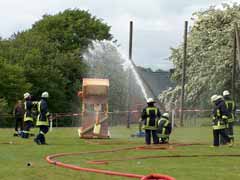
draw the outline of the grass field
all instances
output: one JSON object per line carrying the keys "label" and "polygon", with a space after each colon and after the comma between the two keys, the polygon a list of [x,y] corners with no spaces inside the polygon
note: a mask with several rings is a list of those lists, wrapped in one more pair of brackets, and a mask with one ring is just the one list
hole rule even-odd
{"label": "grass field", "polygon": [[[146,175],[152,173],[157,173],[166,174],[174,177],[178,180],[212,180],[216,179],[221,180],[240,180],[240,157],[205,157],[169,158],[159,158],[131,160],[123,160],[130,157],[162,155],[192,155],[225,154],[240,154],[239,134],[240,128],[235,128],[236,140],[236,145],[231,148],[224,146],[217,148],[210,148],[212,140],[212,133],[211,128],[204,127],[202,128],[181,128],[175,129],[172,135],[171,142],[184,143],[202,143],[206,145],[199,145],[179,147],[174,146],[168,150],[136,150],[122,151],[111,153],[100,153],[78,156],[73,156],[58,158],[60,161],[84,167],[95,167],[100,169],[104,169]],[[112,140],[84,140],[78,138],[76,128],[56,128],[46,136],[49,145],[44,145],[40,146],[33,143],[33,137],[27,140],[16,137],[13,137],[13,129],[0,129],[0,180],[15,180],[77,180],[112,180],[131,179],[128,178],[83,172],[67,169],[48,164],[45,160],[46,156],[51,154],[67,152],[81,152],[101,150],[106,150],[129,147],[140,146],[144,144],[144,138],[133,138],[129,136],[138,130],[134,127],[128,129],[121,127],[111,127]],[[114,161],[104,165],[87,164],[86,161],[93,160],[103,160],[124,159],[121,161]],[[28,161],[32,163],[32,166],[27,166]],[[104,145],[98,144],[98,142],[105,142]],[[37,134],[37,129],[32,130]]]}

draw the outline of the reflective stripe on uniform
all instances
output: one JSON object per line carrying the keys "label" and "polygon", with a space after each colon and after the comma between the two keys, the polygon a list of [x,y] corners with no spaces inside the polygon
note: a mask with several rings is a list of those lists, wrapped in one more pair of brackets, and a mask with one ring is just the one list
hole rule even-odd
{"label": "reflective stripe on uniform", "polygon": [[214,121],[215,121],[214,125],[212,126],[214,130],[221,129],[225,129],[226,127],[226,125],[228,117],[225,115],[221,115],[219,108],[218,110],[217,108],[216,117],[214,115],[213,120]]}
{"label": "reflective stripe on uniform", "polygon": [[228,122],[234,122],[235,120],[234,114],[235,106],[235,102],[232,100],[225,100],[225,103],[228,110],[231,115],[232,116],[228,118]]}
{"label": "reflective stripe on uniform", "polygon": [[224,119],[228,119],[228,116],[224,115],[221,117]]}
{"label": "reflective stripe on uniform", "polygon": [[153,110],[154,110],[156,115],[157,115],[157,107],[147,107],[146,110],[147,115],[150,115],[150,111]]}
{"label": "reflective stripe on uniform", "polygon": [[162,132],[163,136],[164,134],[165,136],[166,128],[163,128]]}
{"label": "reflective stripe on uniform", "polygon": [[33,119],[31,115],[27,115],[27,113],[32,113],[28,111],[30,110],[27,109],[27,103],[25,100],[24,105],[24,111],[25,109],[24,118],[24,122],[27,121],[33,121]]}
{"label": "reflective stripe on uniform", "polygon": [[144,129],[152,130],[156,130],[157,128],[157,118],[156,120],[158,111],[157,107],[147,107],[146,110],[146,115],[149,116],[150,116],[150,111],[154,111],[156,117],[155,118],[155,122],[154,126],[151,125],[150,127],[150,119],[151,121],[150,117],[147,117],[146,119],[146,123],[143,128]]}
{"label": "reflective stripe on uniform", "polygon": [[170,121],[165,118],[163,118],[159,120],[158,123],[158,127],[161,121],[166,121],[163,126],[162,131],[161,133],[157,133],[157,136],[160,138],[169,138],[169,134],[166,134],[166,128],[169,122]]}
{"label": "reflective stripe on uniform", "polygon": [[49,126],[49,124],[48,117],[46,121],[41,121],[40,119],[40,115],[38,115],[37,118],[36,126],[41,126],[42,125]]}
{"label": "reflective stripe on uniform", "polygon": [[25,112],[24,117],[24,122],[27,121],[33,121],[33,118],[28,116],[27,117]]}
{"label": "reflective stripe on uniform", "polygon": [[226,125],[222,125],[219,120],[217,123],[217,125],[214,125],[212,126],[214,130],[221,129],[225,129],[226,127]]}
{"label": "reflective stripe on uniform", "polygon": [[49,112],[46,113],[46,120],[42,120],[40,119],[41,111],[41,101],[39,101],[38,104],[38,109],[39,115],[38,113],[37,119],[36,126],[41,126],[42,125],[49,126],[49,122],[48,118]]}

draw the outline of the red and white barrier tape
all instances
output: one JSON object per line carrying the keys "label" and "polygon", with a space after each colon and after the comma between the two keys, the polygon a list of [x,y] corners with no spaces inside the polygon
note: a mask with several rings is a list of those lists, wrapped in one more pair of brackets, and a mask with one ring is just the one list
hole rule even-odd
{"label": "red and white barrier tape", "polygon": [[[184,109],[183,112],[211,112],[211,110],[209,109]],[[177,112],[181,112],[181,110],[179,109],[174,110]]]}
{"label": "red and white barrier tape", "polygon": [[[84,114],[82,113],[53,113],[53,116],[56,117],[68,117],[81,116]],[[182,111],[186,112],[211,112],[211,110],[209,109],[186,109]],[[131,111],[116,111],[106,113],[108,114],[114,114],[127,113],[131,112],[129,113],[139,113],[141,112],[137,110],[133,110]],[[181,110],[179,109],[173,110],[176,112],[180,112]],[[100,114],[104,114],[106,112],[100,112]],[[89,113],[96,113],[94,112],[86,112]]]}

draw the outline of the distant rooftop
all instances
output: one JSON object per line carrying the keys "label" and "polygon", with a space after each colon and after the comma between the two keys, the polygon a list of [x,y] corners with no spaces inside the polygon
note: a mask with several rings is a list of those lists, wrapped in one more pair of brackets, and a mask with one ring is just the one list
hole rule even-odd
{"label": "distant rooftop", "polygon": [[149,85],[156,96],[158,96],[162,91],[166,90],[170,87],[174,87],[176,86],[174,82],[170,79],[170,75],[171,73],[167,71],[163,71],[155,72],[149,71],[140,67],[138,67],[138,71],[144,79]]}

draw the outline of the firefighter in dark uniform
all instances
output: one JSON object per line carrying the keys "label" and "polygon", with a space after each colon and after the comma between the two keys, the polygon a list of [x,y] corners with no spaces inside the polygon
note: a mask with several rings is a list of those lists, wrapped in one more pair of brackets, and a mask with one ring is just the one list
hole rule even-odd
{"label": "firefighter in dark uniform", "polygon": [[34,105],[34,104],[31,99],[31,96],[28,92],[24,94],[24,100],[25,98],[24,107],[24,112],[25,110],[24,117],[24,127],[21,135],[23,139],[24,138],[28,138],[30,133],[30,129],[33,125],[32,109]]}
{"label": "firefighter in dark uniform", "polygon": [[154,145],[159,143],[159,140],[156,133],[157,125],[157,121],[161,116],[160,110],[155,106],[154,107],[155,100],[154,102],[153,98],[149,98],[148,100],[147,98],[147,107],[143,109],[141,117],[144,124],[143,129],[145,129],[145,141],[147,145],[151,144],[151,137],[152,135]]}
{"label": "firefighter in dark uniform", "polygon": [[38,106],[38,114],[39,112],[37,119],[36,126],[39,127],[39,133],[34,140],[38,145],[45,144],[47,144],[45,138],[45,133],[46,135],[49,129],[49,119],[50,115],[48,111],[48,107],[47,100],[49,96],[48,92],[43,92],[41,96],[41,101],[39,101]]}
{"label": "firefighter in dark uniform", "polygon": [[213,104],[214,105],[212,113],[213,118],[212,122],[213,132],[213,147],[218,147],[220,143],[220,135],[225,139],[228,144],[230,141],[230,140],[228,136],[225,131],[226,127],[227,127],[228,111],[226,107],[225,103],[221,96],[215,95],[214,95],[211,97],[211,101]]}
{"label": "firefighter in dark uniform", "polygon": [[234,141],[234,135],[233,128],[235,120],[235,115],[236,107],[235,102],[231,99],[230,94],[231,93],[227,90],[225,90],[224,92],[223,90],[223,95],[227,109],[229,113],[228,120],[228,122],[227,133],[230,139],[231,143],[235,142]]}
{"label": "firefighter in dark uniform", "polygon": [[157,135],[159,139],[159,143],[164,144],[165,144],[169,142],[169,137],[171,133],[172,129],[171,122],[169,120],[169,114],[167,113],[163,113],[163,114],[159,120],[158,119]]}

